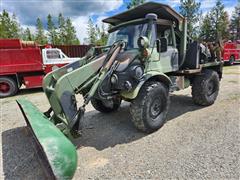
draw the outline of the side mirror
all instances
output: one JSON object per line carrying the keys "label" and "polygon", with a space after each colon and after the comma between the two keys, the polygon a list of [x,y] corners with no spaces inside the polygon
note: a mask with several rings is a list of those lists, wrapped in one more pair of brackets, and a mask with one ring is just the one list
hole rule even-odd
{"label": "side mirror", "polygon": [[157,48],[157,52],[166,52],[167,51],[168,41],[167,43],[167,38],[163,37],[162,37],[156,41]]}

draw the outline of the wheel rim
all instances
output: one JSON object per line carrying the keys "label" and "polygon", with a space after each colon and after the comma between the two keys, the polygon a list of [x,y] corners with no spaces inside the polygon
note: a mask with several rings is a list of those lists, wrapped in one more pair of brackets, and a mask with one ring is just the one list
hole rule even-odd
{"label": "wheel rim", "polygon": [[215,86],[214,81],[210,80],[212,81],[209,81],[207,86],[208,94],[207,92],[208,96],[211,96],[215,91]]}
{"label": "wheel rim", "polygon": [[6,82],[0,82],[0,93],[8,93],[10,90],[10,85]]}
{"label": "wheel rim", "polygon": [[150,110],[149,108],[150,112],[150,116],[154,119],[155,119],[160,115],[162,111],[161,100],[160,98],[155,98],[157,99],[154,99],[150,106]]}

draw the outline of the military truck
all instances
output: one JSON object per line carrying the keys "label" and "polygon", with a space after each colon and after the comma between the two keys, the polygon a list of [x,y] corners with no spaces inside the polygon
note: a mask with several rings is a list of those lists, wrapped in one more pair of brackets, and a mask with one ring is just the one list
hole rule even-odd
{"label": "military truck", "polygon": [[[82,58],[78,61],[67,65],[46,75],[43,81],[43,88],[50,105],[49,111],[42,113],[32,104],[28,101],[23,99],[17,100],[28,125],[32,131],[43,155],[41,156],[47,161],[51,176],[61,179],[68,179],[73,176],[76,168],[77,158],[75,146],[70,142],[81,135],[81,122],[87,105],[90,101],[95,109],[103,113],[109,113],[117,110],[120,106],[123,100],[131,103],[130,110],[133,124],[141,131],[148,133],[154,132],[163,126],[166,121],[166,117],[170,101],[169,94],[170,92],[183,89],[192,86],[192,92],[193,102],[199,105],[206,106],[213,104],[218,95],[219,87],[219,82],[222,77],[222,62],[216,60],[209,62],[201,52],[200,46],[198,42],[191,41],[187,34],[187,19],[179,14],[169,6],[158,3],[149,2],[135,8],[105,19],[102,21],[113,26],[109,33],[108,42],[106,46],[93,48]],[[78,107],[75,94],[83,94],[84,101],[82,106]]]}

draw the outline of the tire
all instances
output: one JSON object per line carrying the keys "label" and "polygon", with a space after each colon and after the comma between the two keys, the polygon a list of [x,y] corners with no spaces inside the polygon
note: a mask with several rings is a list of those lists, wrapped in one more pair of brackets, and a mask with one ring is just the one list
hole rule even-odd
{"label": "tire", "polygon": [[207,106],[212,105],[215,101],[218,95],[219,89],[219,77],[216,71],[210,70],[205,70],[202,75],[198,76],[195,77],[193,81],[192,88],[192,96],[194,103],[198,105]]}
{"label": "tire", "polygon": [[137,97],[131,103],[130,108],[130,112],[132,116],[132,121],[137,129],[141,131],[149,133],[153,132],[157,130],[163,126],[166,120],[166,117],[168,110],[170,102],[169,95],[169,89],[163,84],[159,82],[155,81],[149,81],[144,84],[139,93]]}
{"label": "tire", "polygon": [[235,60],[234,56],[231,56],[228,62],[229,67],[230,66],[233,65]]}
{"label": "tire", "polygon": [[111,100],[105,100],[103,101],[95,98],[94,97],[91,101],[92,106],[98,111],[104,113],[108,113],[112,112],[117,111],[121,104],[121,99],[119,98]]}
{"label": "tire", "polygon": [[18,90],[18,87],[16,81],[14,79],[7,77],[0,77],[0,96],[1,98],[6,97],[12,96],[16,94]]}
{"label": "tire", "polygon": [[230,59],[229,63],[230,61],[230,65],[233,65],[235,61],[235,60],[234,56],[231,56]]}

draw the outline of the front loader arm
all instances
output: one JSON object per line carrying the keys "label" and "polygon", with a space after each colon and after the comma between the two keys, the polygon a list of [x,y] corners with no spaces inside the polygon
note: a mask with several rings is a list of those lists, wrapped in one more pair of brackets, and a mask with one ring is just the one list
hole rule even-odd
{"label": "front loader arm", "polygon": [[[76,116],[77,110],[75,95],[75,91],[76,91],[87,82],[92,81],[101,67],[107,55],[102,55],[92,60],[88,63],[86,63],[87,59],[83,58],[80,60],[67,65],[50,73],[44,78],[43,83],[43,88],[46,95],[48,99],[52,109],[54,113],[51,119],[56,125],[59,121],[64,124],[61,124],[63,129],[59,128],[62,130],[71,124],[72,127],[72,123],[71,120]],[[70,132],[65,132],[66,135]]]}
{"label": "front loader arm", "polygon": [[[51,110],[54,112],[52,116],[49,115],[51,111],[47,112],[50,119],[63,133],[71,138],[71,137],[79,134],[80,124],[80,120],[83,115],[85,110],[85,106],[91,99],[94,95],[99,86],[105,77],[107,73],[112,66],[118,54],[122,48],[124,42],[116,42],[110,49],[107,54],[103,54],[91,60],[87,63],[88,59],[84,58],[78,61],[65,66],[47,75],[44,79],[43,84],[43,88],[45,92],[51,106]],[[84,102],[83,106],[78,109],[75,96],[76,93],[82,92],[84,89]]]}

